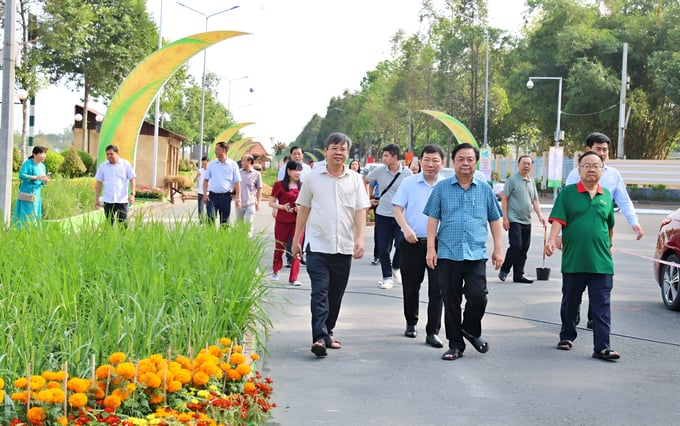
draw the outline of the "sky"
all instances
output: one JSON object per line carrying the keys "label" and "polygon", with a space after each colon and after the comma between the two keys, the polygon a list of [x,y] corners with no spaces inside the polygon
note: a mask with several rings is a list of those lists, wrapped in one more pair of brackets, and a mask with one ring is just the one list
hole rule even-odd
{"label": "sky", "polygon": [[[249,0],[187,0],[181,1],[197,11],[192,11],[171,0],[147,0],[148,11],[158,24],[162,20],[161,30],[163,38],[172,41],[205,31],[207,19],[208,31],[225,30],[243,31],[250,34],[229,39],[206,49],[206,70],[220,76],[219,97],[224,106],[228,106],[237,122],[256,122],[240,131],[244,135],[262,143],[267,149],[275,142],[289,143],[294,140],[315,113],[324,116],[331,97],[342,95],[345,90],[359,91],[361,79],[380,62],[391,57],[391,38],[400,28],[411,34],[419,29],[418,13],[421,7],[421,0]],[[73,92],[63,87],[51,87],[38,93],[36,97],[36,132],[60,132],[73,124],[73,104],[82,103],[82,93]],[[488,0],[490,25],[512,31],[520,30],[524,0]],[[203,67],[203,53],[199,53],[188,62],[192,73],[200,83]],[[17,131],[21,127],[20,112],[18,108],[14,113]],[[105,112],[105,106],[95,103],[92,108]],[[239,8],[220,13],[234,6]]]}

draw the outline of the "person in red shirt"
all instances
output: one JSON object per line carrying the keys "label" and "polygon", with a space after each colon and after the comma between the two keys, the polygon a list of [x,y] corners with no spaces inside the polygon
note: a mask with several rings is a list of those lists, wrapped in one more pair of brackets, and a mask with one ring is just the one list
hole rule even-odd
{"label": "person in red shirt", "polygon": [[[269,204],[276,212],[274,233],[275,239],[275,248],[273,258],[273,266],[271,280],[279,280],[279,272],[283,266],[283,255],[285,251],[286,241],[293,238],[295,231],[295,226],[297,215],[297,207],[295,203],[298,196],[301,185],[300,177],[302,172],[302,164],[291,159],[286,165],[285,172],[283,179],[275,183],[272,189]],[[302,285],[298,280],[298,276],[300,267],[300,259],[293,257],[289,275],[289,284],[296,286]]]}

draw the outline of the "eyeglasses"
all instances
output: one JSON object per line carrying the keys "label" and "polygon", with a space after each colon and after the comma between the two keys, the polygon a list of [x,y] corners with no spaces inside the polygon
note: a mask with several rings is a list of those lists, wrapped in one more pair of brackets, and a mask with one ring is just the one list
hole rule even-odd
{"label": "eyeglasses", "polygon": [[581,168],[585,170],[598,170],[603,169],[603,165],[595,164],[585,164],[578,167]]}

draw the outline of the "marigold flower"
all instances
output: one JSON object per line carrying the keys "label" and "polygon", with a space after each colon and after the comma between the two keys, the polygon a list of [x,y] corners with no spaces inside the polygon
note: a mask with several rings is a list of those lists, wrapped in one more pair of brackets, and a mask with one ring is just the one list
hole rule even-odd
{"label": "marigold flower", "polygon": [[1,389],[0,390],[0,405],[2,405],[4,401],[5,397],[5,391]]}
{"label": "marigold flower", "polygon": [[68,425],[68,418],[64,416],[61,417],[57,419],[57,423],[60,425]]}
{"label": "marigold flower", "polygon": [[251,366],[248,364],[242,363],[244,364],[239,364],[236,369],[237,372],[243,376],[250,374],[251,370]]}
{"label": "marigold flower", "polygon": [[28,400],[28,391],[25,390],[21,392],[12,393],[11,398],[12,400],[20,402],[26,404]]}
{"label": "marigold flower", "polygon": [[167,387],[167,391],[171,393],[180,391],[182,388],[182,383],[177,380],[173,380],[168,383]]}
{"label": "marigold flower", "polygon": [[194,386],[201,386],[206,384],[209,380],[209,376],[205,373],[201,371],[197,371],[193,376],[193,382]]}
{"label": "marigold flower", "polygon": [[105,364],[98,367],[95,372],[95,376],[99,379],[106,379],[112,376],[114,372],[114,368],[111,365]]}
{"label": "marigold flower", "polygon": [[126,388],[129,392],[133,392],[136,391],[137,387],[134,383],[128,383],[126,386]]}
{"label": "marigold flower", "polygon": [[108,396],[104,399],[104,406],[108,408],[118,408],[121,404],[121,400],[119,396],[113,394]]}
{"label": "marigold flower", "polygon": [[118,364],[116,368],[116,375],[123,377],[128,380],[133,380],[136,374],[136,368],[134,364],[130,362],[123,362]]}
{"label": "marigold flower", "polygon": [[24,377],[23,377],[16,379],[13,383],[15,388],[19,389],[26,388],[28,384],[28,380]]}
{"label": "marigold flower", "polygon": [[111,394],[117,396],[121,401],[121,402],[125,400],[129,397],[129,392],[127,389],[115,388]]}
{"label": "marigold flower", "polygon": [[56,381],[49,381],[46,386],[48,389],[61,388],[62,386],[62,384]]}
{"label": "marigold flower", "polygon": [[220,338],[220,344],[223,346],[229,347],[231,344],[231,339],[229,338],[224,337]]}
{"label": "marigold flower", "polygon": [[153,373],[157,372],[157,370],[156,366],[153,362],[148,359],[144,359],[139,362],[138,367],[138,372],[141,376],[142,373],[149,372],[153,372]]}
{"label": "marigold flower", "polygon": [[201,365],[200,370],[207,374],[208,375],[213,376],[217,374],[220,371],[217,365],[211,362],[206,362]]}
{"label": "marigold flower", "polygon": [[241,379],[241,375],[238,371],[234,369],[229,369],[231,370],[227,371],[227,377],[231,380],[237,381]]}
{"label": "marigold flower", "polygon": [[0,389],[3,389],[4,387],[5,382],[4,381],[1,377],[0,380]]}
{"label": "marigold flower", "polygon": [[151,404],[157,404],[162,402],[163,400],[163,395],[161,394],[154,394],[150,397],[149,402]]}
{"label": "marigold flower", "polygon": [[124,353],[120,352],[116,352],[112,354],[111,354],[109,358],[109,362],[112,364],[117,364],[125,360],[126,359],[126,355]]}
{"label": "marigold flower", "polygon": [[229,362],[236,365],[244,363],[246,359],[244,355],[238,352],[235,352],[230,355]]}
{"label": "marigold flower", "polygon": [[243,350],[243,346],[241,345],[234,345],[232,348],[232,352],[234,352],[241,353]]}
{"label": "marigold flower", "polygon": [[221,362],[219,365],[220,369],[225,372],[232,368],[230,364],[225,362]]}
{"label": "marigold flower", "polygon": [[187,369],[191,369],[191,363],[190,359],[184,356],[179,356],[174,360],[178,363],[184,368]]}
{"label": "marigold flower", "polygon": [[46,414],[43,409],[42,407],[31,407],[27,412],[27,420],[28,420],[33,423],[39,423],[46,419]]}
{"label": "marigold flower", "polygon": [[159,354],[154,354],[149,357],[149,360],[158,366],[158,365],[162,365],[162,364],[164,361],[163,357]]}
{"label": "marigold flower", "polygon": [[153,388],[157,388],[161,385],[161,380],[159,376],[154,373],[150,372],[147,372],[140,376],[139,381],[144,384],[148,387]]}
{"label": "marigold flower", "polygon": [[49,389],[42,390],[37,393],[37,399],[40,401],[50,403],[61,403],[64,401],[65,395],[61,389],[57,388]]}
{"label": "marigold flower", "polygon": [[68,402],[71,407],[78,408],[83,407],[87,404],[88,400],[87,395],[84,393],[79,392],[73,394],[68,397]]}
{"label": "marigold flower", "polygon": [[100,400],[104,398],[105,394],[105,390],[98,386],[95,390],[94,398],[97,400]]}
{"label": "marigold flower", "polygon": [[67,385],[67,389],[73,392],[78,393],[85,393],[91,385],[91,381],[87,379],[83,379],[75,377],[68,380]]}
{"label": "marigold flower", "polygon": [[254,383],[250,382],[246,382],[244,385],[244,392],[251,395],[255,393],[256,393],[256,389],[257,389]]}
{"label": "marigold flower", "polygon": [[250,357],[252,361],[256,361],[260,358],[258,354],[254,353],[253,352],[250,356]]}
{"label": "marigold flower", "polygon": [[46,380],[41,376],[31,376],[29,381],[30,383],[29,385],[31,390],[36,391],[40,390],[41,389],[46,385]]}
{"label": "marigold flower", "polygon": [[174,377],[175,379],[184,385],[189,383],[191,381],[192,377],[191,375],[191,371],[190,371],[186,369],[182,369],[175,372]]}

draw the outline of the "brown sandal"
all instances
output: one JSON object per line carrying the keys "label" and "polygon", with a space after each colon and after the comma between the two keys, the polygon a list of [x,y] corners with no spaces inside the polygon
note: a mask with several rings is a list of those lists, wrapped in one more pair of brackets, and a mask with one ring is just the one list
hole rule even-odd
{"label": "brown sandal", "polygon": [[338,340],[332,338],[331,337],[330,342],[327,346],[327,348],[332,349],[341,349],[341,342]]}
{"label": "brown sandal", "polygon": [[321,339],[315,342],[314,342],[311,348],[311,352],[312,352],[318,357],[323,357],[327,355],[326,346],[325,341]]}

